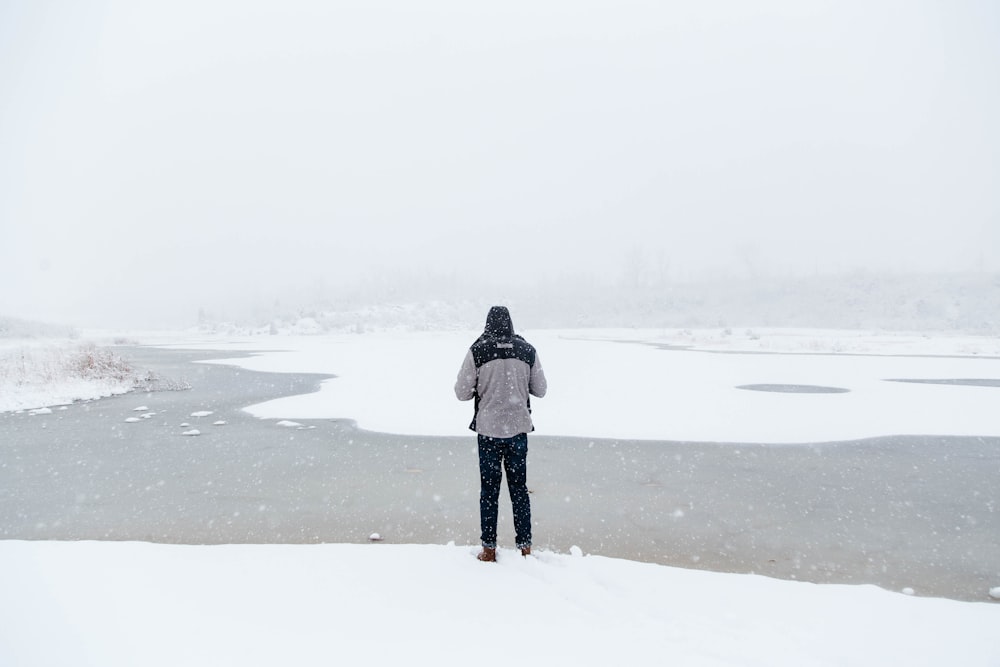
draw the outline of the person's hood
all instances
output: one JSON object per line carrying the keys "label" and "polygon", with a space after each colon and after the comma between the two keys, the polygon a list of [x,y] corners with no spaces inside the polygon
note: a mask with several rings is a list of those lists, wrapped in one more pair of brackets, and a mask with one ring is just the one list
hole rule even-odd
{"label": "person's hood", "polygon": [[511,338],[514,334],[514,330],[510,314],[507,308],[503,306],[495,306],[490,309],[488,314],[484,331],[484,336],[495,338]]}

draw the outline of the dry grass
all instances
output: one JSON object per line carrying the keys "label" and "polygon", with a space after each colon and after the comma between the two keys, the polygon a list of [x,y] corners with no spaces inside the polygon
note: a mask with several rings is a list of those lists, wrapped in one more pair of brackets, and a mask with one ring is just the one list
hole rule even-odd
{"label": "dry grass", "polygon": [[70,357],[71,369],[76,376],[86,379],[112,379],[122,381],[130,379],[135,375],[132,366],[124,359],[107,348],[98,348],[94,345],[85,345],[78,349],[76,353]]}
{"label": "dry grass", "polygon": [[134,368],[130,362],[108,348],[99,347],[93,344],[75,344],[71,346],[28,346],[0,351],[0,386],[42,386],[67,380],[103,380],[134,384],[138,388],[147,380],[142,373]]}

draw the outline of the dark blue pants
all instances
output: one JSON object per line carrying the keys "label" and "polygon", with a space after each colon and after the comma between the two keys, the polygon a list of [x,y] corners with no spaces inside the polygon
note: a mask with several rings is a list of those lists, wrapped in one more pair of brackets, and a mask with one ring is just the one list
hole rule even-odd
{"label": "dark blue pants", "polygon": [[480,505],[482,546],[496,548],[498,504],[503,470],[506,474],[508,489],[512,504],[516,543],[519,548],[530,546],[532,540],[530,502],[526,482],[527,435],[522,433],[511,438],[494,438],[482,435],[478,435],[478,444],[481,484]]}

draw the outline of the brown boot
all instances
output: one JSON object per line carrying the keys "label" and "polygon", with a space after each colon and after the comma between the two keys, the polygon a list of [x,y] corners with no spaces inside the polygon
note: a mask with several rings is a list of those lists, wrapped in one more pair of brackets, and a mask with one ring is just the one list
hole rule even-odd
{"label": "brown boot", "polygon": [[477,559],[484,562],[496,562],[496,548],[483,547],[482,551],[477,555]]}
{"label": "brown boot", "polygon": [[531,553],[531,548],[530,546],[526,546],[521,548],[521,552],[522,556],[526,557],[530,555]]}

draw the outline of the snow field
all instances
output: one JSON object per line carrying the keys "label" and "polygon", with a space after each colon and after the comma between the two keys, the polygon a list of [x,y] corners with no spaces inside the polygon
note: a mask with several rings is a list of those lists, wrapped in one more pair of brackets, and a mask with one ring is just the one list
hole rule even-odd
{"label": "snow field", "polygon": [[[945,340],[870,335],[852,344],[874,356],[816,353],[796,354],[716,353],[657,349],[667,339],[659,332],[623,332],[531,331],[526,336],[537,348],[550,385],[550,395],[533,403],[535,426],[539,434],[607,438],[782,443],[820,442],[902,434],[1000,436],[1000,411],[995,409],[1000,390],[995,387],[920,384],[889,381],[895,379],[1000,378],[1000,359],[979,357],[927,357],[891,355],[902,348],[909,354],[924,349],[942,353],[972,348],[968,337]],[[279,350],[244,358],[213,361],[258,371],[323,373],[337,376],[323,382],[320,392],[274,400],[245,408],[251,415],[270,419],[354,418],[361,428],[388,433],[431,435],[466,435],[472,404],[455,401],[452,387],[463,356],[477,332],[438,332],[268,338],[268,348]],[[755,384],[819,385],[847,390],[837,394],[798,394],[750,391],[738,387]],[[834,346],[832,334],[819,332],[814,339],[799,331],[798,338],[774,346],[801,350],[802,340],[819,341],[813,348],[824,350]],[[221,341],[219,347],[244,347],[247,341]],[[982,339],[976,349],[990,349],[991,339]]]}
{"label": "snow field", "polygon": [[715,574],[592,556],[583,557],[543,552],[524,560],[512,550],[501,550],[497,565],[476,562],[473,547],[396,545],[275,545],[177,546],[140,543],[0,541],[0,653],[5,663],[27,667],[46,665],[202,665],[247,667],[280,664],[310,665],[374,663],[465,665],[486,653],[526,656],[536,664],[656,664],[769,666],[905,664],[909,666],[959,664],[967,667],[1000,665],[1000,645],[995,640],[1000,606],[911,597],[868,586],[823,586],[744,575]]}

